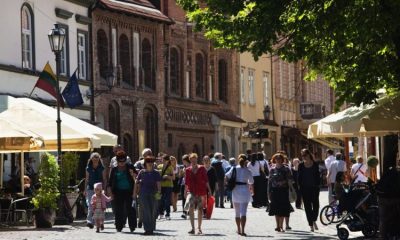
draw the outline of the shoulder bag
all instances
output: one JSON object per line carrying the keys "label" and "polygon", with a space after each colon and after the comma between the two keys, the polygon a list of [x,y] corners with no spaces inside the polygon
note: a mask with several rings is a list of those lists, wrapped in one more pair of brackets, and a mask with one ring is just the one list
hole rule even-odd
{"label": "shoulder bag", "polygon": [[235,188],[236,184],[236,167],[233,167],[231,176],[228,181],[227,188],[230,192],[231,191]]}

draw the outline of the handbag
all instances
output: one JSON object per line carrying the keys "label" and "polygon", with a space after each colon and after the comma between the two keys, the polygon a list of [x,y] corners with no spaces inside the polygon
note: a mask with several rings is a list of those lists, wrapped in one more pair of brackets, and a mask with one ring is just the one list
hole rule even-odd
{"label": "handbag", "polygon": [[236,184],[236,167],[233,167],[232,174],[228,181],[227,188],[230,192],[231,191],[235,188]]}
{"label": "handbag", "polygon": [[289,188],[289,201],[290,203],[294,203],[296,201],[297,197],[296,191],[294,187],[293,182],[289,180],[288,184]]}

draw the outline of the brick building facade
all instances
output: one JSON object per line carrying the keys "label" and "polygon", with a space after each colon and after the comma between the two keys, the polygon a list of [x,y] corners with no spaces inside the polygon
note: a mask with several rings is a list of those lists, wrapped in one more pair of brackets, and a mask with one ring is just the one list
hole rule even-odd
{"label": "brick building facade", "polygon": [[[118,135],[120,141],[130,155],[136,158],[144,147],[150,147],[155,152],[163,152],[180,157],[185,153],[196,152],[201,155],[210,152],[221,151],[230,156],[236,156],[238,152],[238,138],[242,121],[237,115],[239,110],[238,85],[238,54],[232,51],[214,49],[201,33],[194,32],[191,23],[187,22],[184,11],[173,1],[164,1],[130,0],[124,1],[98,0],[92,11],[93,59],[94,78],[93,97],[96,120],[104,128]],[[113,80],[111,91],[107,91],[107,85],[108,80]]]}
{"label": "brick building facade", "polygon": [[[164,143],[161,139],[165,139],[164,124],[164,81],[163,68],[164,62],[163,33],[164,25],[172,24],[172,21],[146,1],[121,1],[99,0],[92,11],[93,27],[92,26],[94,75],[93,94],[96,120],[104,128],[118,135],[120,143],[124,145],[127,153],[135,159],[139,156],[139,152],[145,147],[150,147],[156,152],[164,148]],[[111,91],[107,91],[107,85],[113,86]],[[113,81],[111,85],[106,81]]]}
{"label": "brick building facade", "polygon": [[237,115],[239,111],[238,60],[238,54],[232,51],[220,49],[214,49],[211,44],[201,33],[193,31],[193,25],[187,21],[184,11],[173,1],[164,1],[154,1],[156,5],[160,6],[160,10],[174,21],[173,25],[166,26],[165,33],[165,45],[168,50],[168,55],[165,60],[165,79],[166,85],[165,100],[165,118],[166,146],[165,151],[177,156],[179,160],[183,153],[195,152],[201,155],[219,150],[228,156],[237,156],[238,150],[238,138],[242,121]]}

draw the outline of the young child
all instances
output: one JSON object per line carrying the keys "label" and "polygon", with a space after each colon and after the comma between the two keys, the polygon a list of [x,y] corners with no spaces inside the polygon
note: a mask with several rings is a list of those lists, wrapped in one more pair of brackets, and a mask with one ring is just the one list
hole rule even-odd
{"label": "young child", "polygon": [[111,202],[111,198],[106,196],[102,188],[102,183],[96,183],[95,182],[94,187],[95,194],[92,196],[91,203],[93,211],[93,220],[95,221],[97,229],[96,232],[100,232],[100,229],[104,231],[104,223],[106,206],[107,202]]}

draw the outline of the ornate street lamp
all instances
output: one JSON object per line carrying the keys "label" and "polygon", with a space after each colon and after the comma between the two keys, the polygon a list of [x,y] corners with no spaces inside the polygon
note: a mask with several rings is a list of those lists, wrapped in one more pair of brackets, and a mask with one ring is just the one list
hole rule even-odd
{"label": "ornate street lamp", "polygon": [[48,36],[50,44],[51,50],[55,53],[56,69],[56,81],[57,103],[57,121],[56,119],[57,127],[57,157],[60,168],[60,190],[61,194],[59,202],[59,207],[57,216],[56,223],[61,224],[67,224],[68,222],[66,217],[66,213],[67,209],[64,205],[65,197],[64,186],[62,174],[63,170],[62,163],[61,136],[61,126],[60,111],[61,97],[59,83],[60,56],[63,49],[65,37],[66,37],[65,31],[62,27],[61,29],[58,24],[54,24],[54,28],[50,30]]}
{"label": "ornate street lamp", "polygon": [[265,121],[269,120],[271,110],[269,106],[270,105],[266,105],[264,108],[263,112],[264,118]]}

